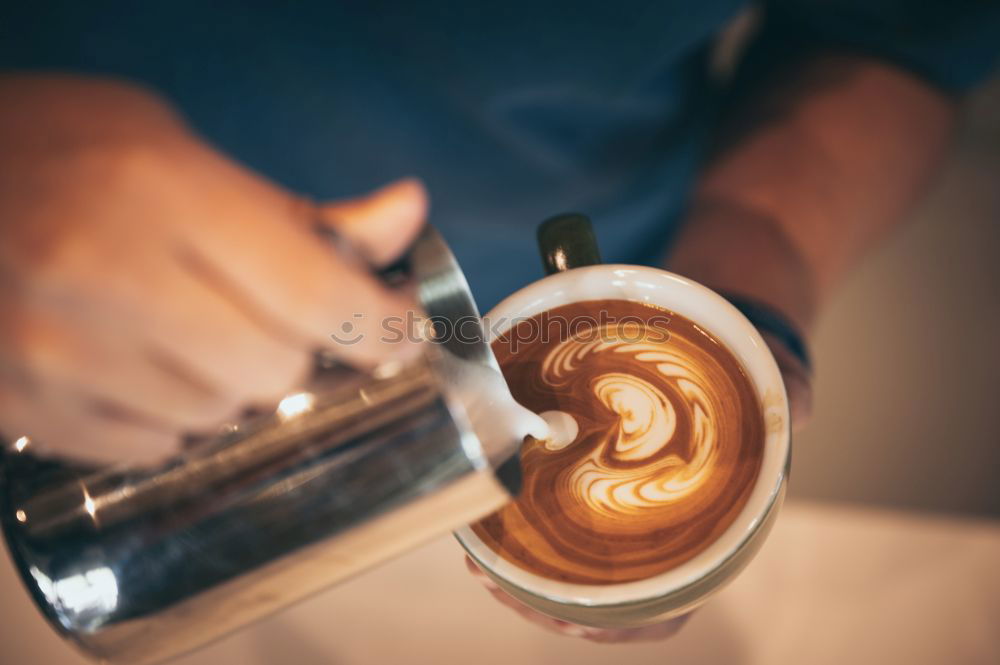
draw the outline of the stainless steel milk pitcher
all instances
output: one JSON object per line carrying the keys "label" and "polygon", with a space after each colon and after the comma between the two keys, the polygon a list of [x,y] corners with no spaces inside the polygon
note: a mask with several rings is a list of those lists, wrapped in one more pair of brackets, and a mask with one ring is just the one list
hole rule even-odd
{"label": "stainless steel milk pitcher", "polygon": [[495,362],[485,340],[468,336],[470,322],[481,325],[464,277],[438,233],[428,227],[407,256],[426,314],[440,323],[460,323],[466,335],[439,339],[419,361],[369,376],[321,359],[311,383],[266,413],[227,426],[219,435],[197,443],[157,469],[92,468],[37,456],[27,436],[9,444],[0,457],[0,509],[8,549],[38,607],[58,631],[95,658],[138,665],[162,660],[193,648],[266,615],[432,537],[477,519],[506,503],[520,481],[516,453],[523,436],[511,419],[487,418],[495,409],[517,408],[500,378]]}

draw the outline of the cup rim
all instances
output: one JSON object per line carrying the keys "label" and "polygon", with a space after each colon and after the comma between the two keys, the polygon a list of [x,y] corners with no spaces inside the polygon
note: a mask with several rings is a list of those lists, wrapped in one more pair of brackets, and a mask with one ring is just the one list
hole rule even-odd
{"label": "cup rim", "polygon": [[[498,327],[486,326],[487,342],[507,330],[511,319],[531,316],[567,303],[604,299],[618,299],[649,304],[668,309],[700,323],[739,360],[755,388],[763,410],[765,429],[764,453],[761,466],[747,502],[729,527],[712,543],[693,558],[669,570],[641,580],[610,584],[586,584],[558,581],[532,573],[504,559],[482,541],[468,525],[455,531],[456,537],[470,556],[494,577],[525,592],[557,603],[584,606],[602,606],[638,603],[668,595],[697,583],[734,557],[749,543],[770,510],[774,510],[786,480],[790,446],[790,416],[786,392],[775,360],[756,328],[729,302],[710,289],[687,278],[658,268],[620,264],[598,264],[555,273],[528,285],[503,300],[485,315],[486,320],[506,318],[507,323]],[[574,293],[594,296],[574,298]],[[692,313],[698,307],[705,311]]]}

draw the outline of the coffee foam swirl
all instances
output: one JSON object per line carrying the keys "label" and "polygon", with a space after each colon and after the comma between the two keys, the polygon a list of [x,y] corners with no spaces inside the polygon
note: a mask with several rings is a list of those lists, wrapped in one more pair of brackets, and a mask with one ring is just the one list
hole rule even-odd
{"label": "coffee foam swirl", "polygon": [[638,317],[643,321],[669,314],[668,337],[660,327],[610,323],[590,327],[565,340],[555,335],[512,352],[500,339],[493,346],[516,400],[536,411],[565,411],[579,424],[577,436],[569,443],[554,447],[528,437],[521,453],[526,485],[518,501],[472,527],[491,548],[522,567],[558,580],[602,584],[642,579],[676,566],[704,549],[729,525],[746,501],[761,462],[763,434],[761,410],[752,386],[733,356],[713,338],[684,317],[642,304],[619,301],[597,301],[566,306],[547,313],[564,317],[594,316],[602,308],[617,319]]}

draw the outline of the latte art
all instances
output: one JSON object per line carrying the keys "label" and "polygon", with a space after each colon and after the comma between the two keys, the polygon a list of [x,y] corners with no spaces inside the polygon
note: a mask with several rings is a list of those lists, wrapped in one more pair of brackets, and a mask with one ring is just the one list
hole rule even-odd
{"label": "latte art", "polygon": [[[506,559],[546,577],[580,583],[604,584],[642,579],[679,565],[710,545],[735,518],[753,487],[762,457],[763,423],[757,395],[736,359],[716,340],[686,318],[647,305],[622,301],[595,301],[564,306],[548,312],[549,320],[579,320],[602,309],[616,319],[633,321],[625,325],[609,322],[577,330],[570,337],[559,332],[513,351],[500,338],[493,347],[515,399],[550,422],[571,421],[577,429],[567,440],[526,440],[521,453],[525,487],[517,501],[472,527],[484,542]],[[634,321],[665,320],[669,316],[667,329]]]}

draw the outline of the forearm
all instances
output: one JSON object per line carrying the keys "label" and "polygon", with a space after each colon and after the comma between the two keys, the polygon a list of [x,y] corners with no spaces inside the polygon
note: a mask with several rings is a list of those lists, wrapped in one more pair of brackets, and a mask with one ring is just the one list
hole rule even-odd
{"label": "forearm", "polygon": [[667,260],[670,268],[720,290],[739,293],[777,307],[806,331],[830,290],[863,253],[903,219],[924,188],[946,146],[954,118],[954,102],[902,71],[867,59],[831,56],[816,60],[767,87],[743,105],[734,120],[758,119],[712,161],[699,181],[686,222]]}

